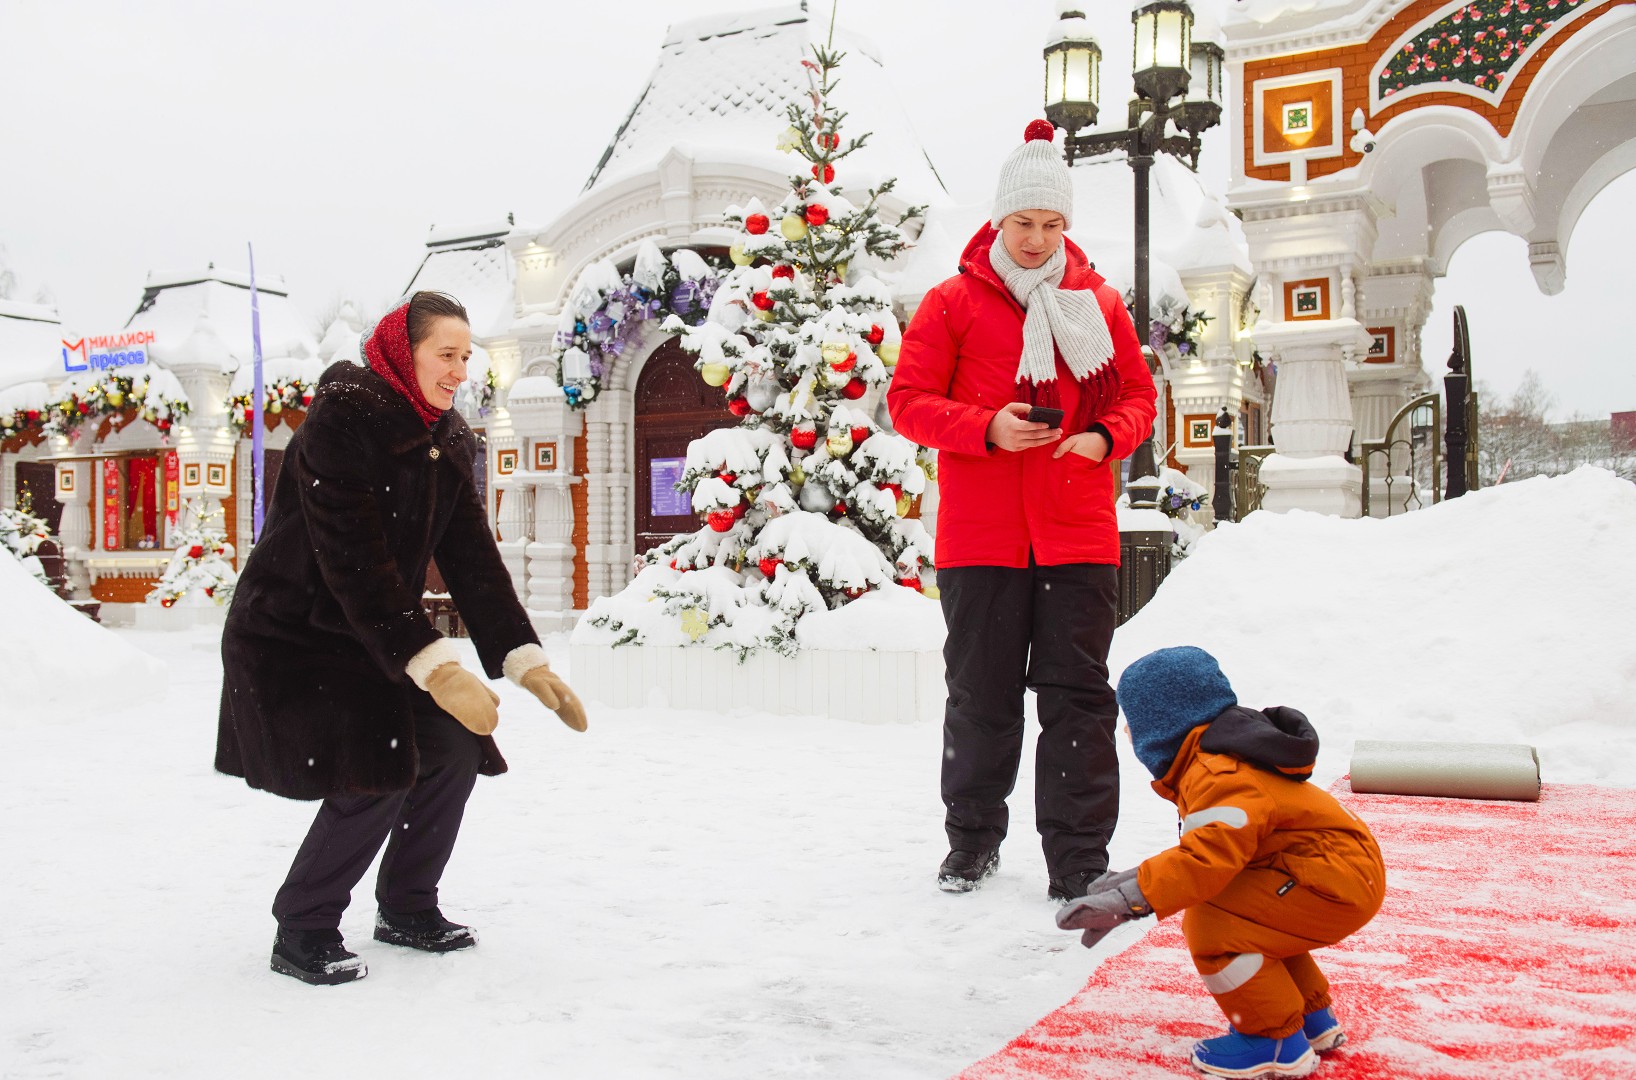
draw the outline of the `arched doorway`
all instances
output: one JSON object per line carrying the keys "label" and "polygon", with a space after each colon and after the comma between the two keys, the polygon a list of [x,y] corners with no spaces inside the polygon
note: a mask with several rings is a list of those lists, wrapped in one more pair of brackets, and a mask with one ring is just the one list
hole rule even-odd
{"label": "arched doorway", "polygon": [[643,554],[679,533],[694,531],[700,525],[685,492],[675,491],[673,484],[681,478],[688,443],[713,430],[738,423],[727,410],[721,389],[705,384],[695,369],[693,356],[681,348],[679,338],[671,337],[654,352],[640,372],[635,391],[635,476],[634,553]]}

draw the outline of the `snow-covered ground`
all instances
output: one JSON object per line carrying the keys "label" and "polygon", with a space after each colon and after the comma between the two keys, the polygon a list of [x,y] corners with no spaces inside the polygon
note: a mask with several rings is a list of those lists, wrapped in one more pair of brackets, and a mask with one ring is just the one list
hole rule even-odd
{"label": "snow-covered ground", "polygon": [[[110,632],[50,620],[44,590],[0,559],[0,608],[8,612],[0,678],[0,1077],[550,1076],[555,1077],[946,1077],[984,1056],[1071,997],[1100,955],[1133,939],[1119,934],[1090,954],[1054,927],[1031,811],[1028,753],[1000,875],[976,895],[945,896],[932,883],[942,846],[936,725],[874,726],[826,720],[595,708],[589,734],[572,734],[518,689],[498,683],[510,775],[480,782],[444,886],[444,911],[482,931],[478,950],[436,958],[372,943],[368,878],[342,928],[372,969],[361,984],[312,989],[268,972],[269,904],[313,808],[248,790],[210,770],[220,669],[212,631]],[[1636,576],[1628,571],[1636,487],[1591,469],[1563,479],[1524,481],[1389,523],[1263,514],[1210,535],[1115,643],[1116,667],[1161,644],[1200,643],[1217,654],[1247,704],[1290,703],[1309,712],[1326,740],[1316,782],[1342,775],[1355,737],[1528,741],[1540,747],[1547,781],[1633,786]],[[1174,815],[1129,756],[1114,865],[1125,866],[1174,840]]]}

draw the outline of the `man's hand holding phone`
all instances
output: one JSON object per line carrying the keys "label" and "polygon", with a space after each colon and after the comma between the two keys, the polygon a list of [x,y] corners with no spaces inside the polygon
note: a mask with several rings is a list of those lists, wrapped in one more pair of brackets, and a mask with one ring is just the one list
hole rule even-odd
{"label": "man's hand holding phone", "polygon": [[[989,444],[1008,451],[1020,451],[1047,445],[1061,439],[1060,427],[1030,419],[1030,413],[1037,407],[1021,402],[1011,402],[996,412],[989,422],[985,438]],[[1061,410],[1042,410],[1057,413],[1057,425],[1061,420]]]}

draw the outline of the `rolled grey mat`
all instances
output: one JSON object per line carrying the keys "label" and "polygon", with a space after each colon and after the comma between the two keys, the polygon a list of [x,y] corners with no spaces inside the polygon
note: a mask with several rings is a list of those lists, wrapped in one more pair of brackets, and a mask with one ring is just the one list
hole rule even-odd
{"label": "rolled grey mat", "polygon": [[1536,801],[1540,798],[1540,777],[1537,751],[1529,745],[1357,740],[1351,763],[1351,789],[1356,792],[1499,800]]}

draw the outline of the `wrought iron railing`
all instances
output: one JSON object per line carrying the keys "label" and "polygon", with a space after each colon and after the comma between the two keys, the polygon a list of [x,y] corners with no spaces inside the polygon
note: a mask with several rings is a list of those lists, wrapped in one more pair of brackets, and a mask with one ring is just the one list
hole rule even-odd
{"label": "wrought iron railing", "polygon": [[1364,441],[1360,447],[1359,463],[1362,474],[1361,515],[1385,517],[1437,503],[1441,498],[1443,457],[1442,453],[1443,431],[1442,400],[1438,394],[1423,395],[1405,404],[1393,418],[1382,438]]}
{"label": "wrought iron railing", "polygon": [[1233,519],[1240,522],[1249,514],[1261,508],[1262,499],[1267,489],[1260,479],[1260,471],[1263,460],[1274,452],[1275,447],[1270,445],[1239,446],[1235,465]]}

